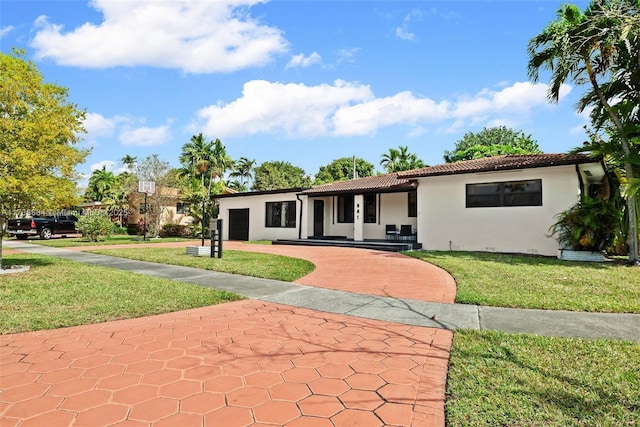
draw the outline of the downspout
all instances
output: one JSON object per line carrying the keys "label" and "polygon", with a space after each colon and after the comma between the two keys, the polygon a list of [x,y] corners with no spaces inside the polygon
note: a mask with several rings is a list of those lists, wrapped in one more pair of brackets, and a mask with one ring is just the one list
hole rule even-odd
{"label": "downspout", "polygon": [[300,209],[298,225],[298,239],[301,240],[301,231],[303,212],[303,201],[300,199],[299,194],[295,194],[297,199],[300,203]]}
{"label": "downspout", "polygon": [[584,202],[584,194],[585,192],[584,183],[581,172],[578,164],[575,165],[576,172],[578,176],[580,192],[580,202]]}

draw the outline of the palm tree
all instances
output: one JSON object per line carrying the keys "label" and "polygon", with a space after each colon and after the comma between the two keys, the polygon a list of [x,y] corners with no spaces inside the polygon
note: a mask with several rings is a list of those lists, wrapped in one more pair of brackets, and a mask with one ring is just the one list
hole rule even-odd
{"label": "palm tree", "polygon": [[403,171],[420,168],[425,166],[424,162],[418,158],[416,154],[408,152],[408,146],[399,146],[398,149],[389,149],[388,153],[384,153],[381,157],[382,159],[380,163],[385,169],[387,173],[390,173]]}
{"label": "palm tree", "polygon": [[240,184],[242,184],[242,187],[247,187],[252,178],[253,173],[253,169],[256,163],[253,159],[251,160],[245,157],[241,157],[239,160],[234,163],[234,168],[229,177],[238,179]]}
{"label": "palm tree", "polygon": [[[540,68],[551,70],[549,98],[553,103],[558,101],[561,87],[568,79],[578,85],[590,84],[591,88],[578,104],[578,112],[593,105],[592,120],[597,130],[610,123],[620,144],[619,157],[623,159],[626,178],[633,183],[634,171],[631,157],[638,154],[631,151],[630,132],[638,132],[638,97],[631,94],[637,93],[639,75],[640,7],[636,0],[596,0],[591,3],[584,14],[574,5],[563,5],[558,12],[558,19],[549,24],[540,34],[530,40],[528,47],[529,57],[528,72],[531,79],[537,82]],[[629,263],[639,265],[638,250],[637,207],[635,194],[627,192],[628,234],[630,240]],[[634,110],[634,104],[636,115],[628,114]],[[625,85],[624,81],[636,82]]]}
{"label": "palm tree", "polygon": [[126,166],[130,174],[133,170],[135,168],[137,157],[126,154],[121,160],[121,163]]}
{"label": "palm tree", "polygon": [[117,183],[117,179],[113,172],[106,170],[106,166],[103,166],[102,169],[97,169],[93,171],[91,177],[89,178],[88,195],[93,201],[102,201],[108,198],[112,189],[114,188]]}
{"label": "palm tree", "polygon": [[399,165],[399,159],[400,155],[399,151],[393,148],[390,148],[387,153],[382,153],[380,164],[386,171],[388,173],[396,172]]}
{"label": "palm tree", "polygon": [[406,164],[406,168],[403,170],[409,170],[422,168],[427,166],[426,164],[413,153],[411,153],[407,158]]}
{"label": "palm tree", "polygon": [[183,145],[181,154],[179,160],[183,167],[182,174],[199,180],[204,188],[207,184],[206,179],[211,166],[213,154],[213,142],[206,142],[202,133],[192,136],[190,142]]}
{"label": "palm tree", "polygon": [[226,172],[234,167],[234,162],[231,157],[227,154],[226,148],[219,139],[212,142],[212,151],[210,160],[211,162],[211,176],[214,178],[218,178],[224,181],[224,176]]}

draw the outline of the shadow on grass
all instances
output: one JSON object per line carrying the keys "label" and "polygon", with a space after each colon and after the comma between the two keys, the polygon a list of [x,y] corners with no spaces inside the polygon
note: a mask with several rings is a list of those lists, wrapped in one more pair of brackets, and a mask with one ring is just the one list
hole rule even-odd
{"label": "shadow on grass", "polygon": [[24,255],[16,257],[14,254],[3,256],[2,261],[2,267],[9,267],[19,265],[27,265],[32,267],[36,267],[47,266],[52,265],[56,263],[56,259],[50,259],[37,256],[32,257],[28,255]]}

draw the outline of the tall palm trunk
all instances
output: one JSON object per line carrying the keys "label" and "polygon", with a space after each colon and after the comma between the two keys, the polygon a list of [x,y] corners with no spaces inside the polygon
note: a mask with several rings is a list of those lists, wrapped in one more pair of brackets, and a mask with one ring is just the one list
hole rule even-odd
{"label": "tall palm trunk", "polygon": [[[590,81],[600,101],[604,107],[619,133],[619,136],[625,157],[629,159],[631,152],[629,142],[624,132],[624,128],[620,119],[606,99],[596,79],[595,73],[588,58],[584,58],[587,71]],[[626,198],[626,203],[628,214],[629,256],[629,264],[636,265],[640,264],[638,249],[637,206],[635,195],[631,195]],[[632,164],[627,159],[624,163],[625,173],[628,181],[634,177]]]}

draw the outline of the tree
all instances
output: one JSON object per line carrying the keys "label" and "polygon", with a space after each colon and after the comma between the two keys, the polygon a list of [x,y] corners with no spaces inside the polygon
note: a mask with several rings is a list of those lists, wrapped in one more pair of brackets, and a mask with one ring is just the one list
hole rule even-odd
{"label": "tree", "polygon": [[137,157],[126,154],[123,158],[122,156],[121,162],[127,169],[130,173],[135,169],[136,161],[137,161]]}
{"label": "tree", "polygon": [[387,173],[399,172],[414,169],[421,168],[426,166],[422,160],[417,157],[414,153],[408,153],[408,146],[399,146],[398,149],[390,148],[388,152],[381,155],[380,165],[384,168]]}
{"label": "tree", "polygon": [[458,161],[469,160],[507,154],[531,154],[542,153],[538,146],[537,142],[529,135],[502,126],[500,127],[485,128],[478,133],[468,132],[456,144],[453,151],[445,151],[443,156],[446,163],[450,163]]}
{"label": "tree", "polygon": [[213,155],[213,142],[206,142],[202,133],[191,137],[190,142],[183,144],[179,160],[184,169],[183,174],[199,180],[204,188],[207,184],[207,178],[210,178],[210,170],[212,165]]}
{"label": "tree", "polygon": [[114,232],[114,225],[108,212],[103,210],[97,211],[90,211],[78,219],[77,227],[84,237],[89,238],[90,241],[95,242],[99,241],[101,238],[108,237]]}
{"label": "tree", "polygon": [[89,179],[88,186],[85,197],[88,201],[100,201],[98,202],[106,201],[112,196],[112,192],[117,184],[117,177],[113,172],[106,170],[106,166],[103,166],[102,169],[97,169],[93,171]]}
{"label": "tree", "polygon": [[[178,175],[183,178],[182,185],[183,201],[189,204],[189,209],[192,214],[202,225],[202,245],[204,245],[204,240],[207,216],[212,216],[216,211],[215,201],[213,204],[207,203],[212,195],[221,193],[224,188],[224,175],[234,164],[232,159],[227,153],[226,148],[219,139],[207,142],[202,133],[191,137],[190,142],[183,145],[179,159],[183,167],[178,170]],[[193,214],[200,211],[200,217]]]}
{"label": "tree", "polygon": [[[374,165],[361,158],[345,157],[334,160],[326,166],[321,166],[317,174],[316,173],[314,184],[316,185],[338,181],[372,176],[374,172]],[[354,178],[354,162],[356,175]]]}
{"label": "tree", "polygon": [[[136,165],[136,174],[139,180],[155,182],[155,194],[147,196],[147,226],[151,235],[155,237],[159,236],[160,227],[160,223],[167,210],[167,207],[175,203],[177,195],[176,194],[175,182],[168,162],[161,161],[156,153],[147,157]],[[134,193],[133,194],[140,207],[144,205],[144,194]]]}
{"label": "tree", "polygon": [[255,169],[255,176],[252,188],[255,191],[264,191],[280,189],[309,187],[311,183],[310,179],[302,168],[295,166],[288,162],[280,161],[268,161],[263,163]]}
{"label": "tree", "polygon": [[24,59],[24,51],[15,50],[10,54],[0,53],[0,268],[2,263],[2,236],[7,219],[21,211],[35,209],[44,211],[76,206],[78,201],[77,182],[79,177],[74,167],[84,161],[89,152],[76,147],[84,130],[85,111],[68,101],[68,89],[46,82],[35,64]]}
{"label": "tree", "polygon": [[238,190],[242,189],[247,190],[249,184],[253,177],[253,173],[256,162],[255,160],[251,160],[245,157],[241,157],[238,161],[234,162],[233,170],[230,174],[230,178],[237,179],[236,184],[230,187]]}
{"label": "tree", "polygon": [[583,14],[576,5],[566,4],[559,9],[557,19],[544,28],[542,32],[530,40],[528,46],[529,59],[528,68],[529,77],[534,81],[538,81],[541,68],[551,70],[550,85],[548,94],[550,102],[558,102],[561,86],[569,80],[577,85],[588,85],[589,89],[577,104],[579,113],[588,107],[593,108],[591,118],[595,131],[608,129],[613,138],[611,147],[624,166],[625,182],[626,210],[628,214],[629,264],[640,265],[638,254],[638,223],[636,193],[633,186],[637,176],[633,166],[640,158],[638,151],[640,130],[640,3],[636,0],[593,0]]}
{"label": "tree", "polygon": [[118,216],[120,227],[125,225],[124,217],[129,215],[130,211],[129,209],[130,201],[137,190],[137,184],[138,180],[137,176],[132,173],[126,171],[117,175],[115,185],[113,186],[109,195],[105,200],[110,206],[109,211],[111,215]]}

